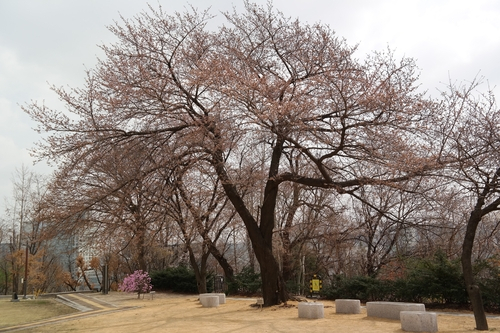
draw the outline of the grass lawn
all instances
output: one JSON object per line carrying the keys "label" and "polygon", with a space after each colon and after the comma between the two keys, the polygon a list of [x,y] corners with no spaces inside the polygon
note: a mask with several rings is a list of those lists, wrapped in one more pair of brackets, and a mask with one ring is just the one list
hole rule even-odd
{"label": "grass lawn", "polygon": [[63,315],[74,313],[76,310],[63,304],[58,302],[54,299],[39,299],[35,300],[27,299],[28,300],[22,299],[18,302],[11,302],[9,298],[0,298],[0,328],[3,328],[28,323]]}

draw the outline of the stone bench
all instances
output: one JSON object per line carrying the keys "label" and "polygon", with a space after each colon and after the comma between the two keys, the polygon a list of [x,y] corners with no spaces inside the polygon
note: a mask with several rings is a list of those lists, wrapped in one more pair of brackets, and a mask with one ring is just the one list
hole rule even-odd
{"label": "stone bench", "polygon": [[425,311],[425,305],[421,303],[414,303],[392,302],[367,302],[366,305],[367,312],[367,316],[372,317],[377,317],[391,319],[399,320],[401,311]]}
{"label": "stone bench", "polygon": [[219,305],[219,296],[211,294],[200,294],[199,298],[201,303],[203,307],[218,307]]}
{"label": "stone bench", "polygon": [[225,304],[226,302],[226,297],[225,293],[215,293],[212,295],[217,295],[219,298],[219,304]]}
{"label": "stone bench", "polygon": [[361,311],[360,300],[352,299],[336,299],[335,302],[336,313],[345,314],[359,314]]}
{"label": "stone bench", "polygon": [[300,302],[298,305],[298,318],[317,319],[324,318],[324,307],[322,303],[316,303]]}
{"label": "stone bench", "polygon": [[199,295],[200,299],[200,303],[202,297],[211,296],[218,296],[219,298],[219,305],[221,304],[225,304],[226,302],[226,295],[223,293],[204,293]]}
{"label": "stone bench", "polygon": [[400,313],[401,327],[403,331],[416,332],[438,332],[437,317],[435,312],[415,311],[401,311]]}

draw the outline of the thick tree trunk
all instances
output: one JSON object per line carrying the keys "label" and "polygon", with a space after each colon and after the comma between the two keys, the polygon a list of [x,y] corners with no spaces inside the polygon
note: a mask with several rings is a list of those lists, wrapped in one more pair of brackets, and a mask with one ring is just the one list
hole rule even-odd
{"label": "thick tree trunk", "polygon": [[286,289],[286,286],[283,280],[278,263],[270,251],[272,249],[260,247],[254,247],[257,260],[258,260],[261,271],[262,287],[262,291],[264,302],[264,306],[270,306],[279,304],[288,300],[288,293]]}
{"label": "thick tree trunk", "polygon": [[477,227],[481,219],[481,208],[484,203],[484,196],[479,198],[474,209],[469,218],[463,244],[461,260],[464,278],[468,295],[473,309],[477,330],[488,330],[488,325],[485,312],[479,287],[475,284],[472,266],[472,251]]}
{"label": "thick tree trunk", "polygon": [[264,306],[268,306],[277,305],[288,300],[288,294],[277,262],[274,256],[272,243],[273,233],[275,226],[275,219],[274,217],[279,184],[276,180],[276,176],[278,175],[279,163],[283,147],[283,140],[279,138],[274,148],[269,170],[268,179],[264,191],[263,203],[260,213],[260,226],[257,222],[246,206],[236,187],[225,170],[223,154],[222,151],[218,151],[213,154],[213,159],[212,163],[220,179],[226,194],[244,223],[260,266],[262,282],[262,290],[264,302]]}
{"label": "thick tree trunk", "polygon": [[260,224],[256,230],[252,228],[254,232],[250,232],[247,224],[247,228],[258,261],[260,266],[262,282],[262,289],[264,302],[264,306],[270,306],[279,304],[288,300],[288,294],[285,283],[282,276],[279,265],[273,253],[273,234],[275,227],[275,210],[278,192],[279,183],[276,182],[275,178],[278,174],[279,161],[282,153],[283,140],[278,140],[274,149],[270,165],[268,179],[264,191],[263,202],[260,213]]}
{"label": "thick tree trunk", "polygon": [[207,283],[206,274],[201,274],[196,277],[197,278],[197,282],[198,292],[200,294],[207,293]]}

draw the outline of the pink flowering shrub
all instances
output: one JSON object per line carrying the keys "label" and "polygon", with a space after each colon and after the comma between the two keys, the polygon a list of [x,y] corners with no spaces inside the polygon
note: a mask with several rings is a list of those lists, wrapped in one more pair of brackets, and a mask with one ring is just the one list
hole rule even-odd
{"label": "pink flowering shrub", "polygon": [[147,293],[152,290],[151,279],[148,273],[141,270],[138,270],[124,278],[123,282],[119,286],[119,290],[126,292],[137,292],[140,299],[140,293]]}

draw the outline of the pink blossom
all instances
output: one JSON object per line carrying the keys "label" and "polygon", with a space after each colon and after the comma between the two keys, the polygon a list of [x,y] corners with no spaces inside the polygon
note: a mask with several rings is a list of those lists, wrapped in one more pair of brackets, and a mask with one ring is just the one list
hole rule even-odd
{"label": "pink blossom", "polygon": [[141,293],[147,293],[152,290],[151,279],[148,273],[141,270],[138,270],[124,278],[123,282],[119,286],[119,290],[126,292],[137,292],[139,299]]}

